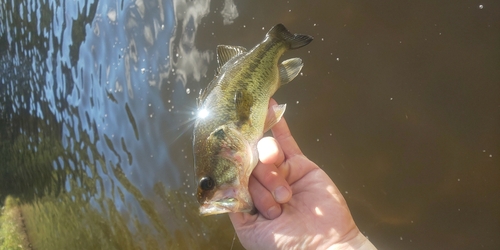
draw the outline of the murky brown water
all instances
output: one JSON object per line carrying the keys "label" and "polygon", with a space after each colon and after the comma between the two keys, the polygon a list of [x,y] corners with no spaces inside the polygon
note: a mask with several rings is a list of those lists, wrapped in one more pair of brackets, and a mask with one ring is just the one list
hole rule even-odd
{"label": "murky brown water", "polygon": [[[285,57],[301,57],[305,64],[302,75],[274,95],[278,103],[289,103],[285,116],[299,144],[308,157],[325,169],[344,194],[359,227],[379,249],[494,249],[500,246],[500,40],[500,1],[429,1],[425,2],[379,1],[147,1],[66,1],[64,5],[49,1],[29,1],[13,5],[9,0],[0,7],[0,74],[0,153],[3,161],[0,170],[0,198],[10,195],[21,198],[23,213],[31,242],[36,249],[198,249],[229,249],[233,243],[234,231],[226,215],[199,218],[195,199],[191,141],[192,118],[198,93],[211,79],[215,70],[214,51],[217,44],[252,46],[261,41],[268,29],[277,23],[283,23],[293,32],[314,35],[315,41],[306,48],[288,53]],[[236,238],[233,249],[242,248]]]}

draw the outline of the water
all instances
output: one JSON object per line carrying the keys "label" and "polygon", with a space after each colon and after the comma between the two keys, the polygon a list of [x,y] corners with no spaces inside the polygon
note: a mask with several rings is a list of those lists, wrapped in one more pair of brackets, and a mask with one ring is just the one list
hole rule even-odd
{"label": "water", "polygon": [[[189,248],[230,249],[235,233],[226,215],[199,218],[197,210],[191,143],[192,124],[198,93],[211,79],[215,70],[214,50],[218,43],[251,47],[261,40],[269,28],[277,23],[284,23],[291,31],[314,35],[315,41],[306,48],[288,53],[285,57],[301,57],[305,64],[302,74],[275,95],[278,103],[289,103],[285,115],[298,142],[307,156],[326,170],[344,194],[359,228],[381,249],[430,249],[444,247],[454,249],[495,248],[499,246],[500,212],[500,70],[500,5],[494,1],[447,3],[320,1],[241,2],[235,1],[145,1],[6,1],[0,8],[0,123],[1,155],[0,196],[2,200],[8,195],[19,197],[30,241],[36,249],[152,249]],[[242,246],[236,240],[234,249]]]}

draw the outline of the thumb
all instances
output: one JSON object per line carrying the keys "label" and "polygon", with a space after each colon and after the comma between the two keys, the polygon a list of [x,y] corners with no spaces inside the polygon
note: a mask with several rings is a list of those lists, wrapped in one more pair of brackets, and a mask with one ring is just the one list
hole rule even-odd
{"label": "thumb", "polygon": [[281,165],[283,163],[284,159],[284,154],[280,146],[276,140],[272,137],[264,137],[258,142],[257,147],[259,155],[259,160],[264,164],[273,164],[277,167]]}

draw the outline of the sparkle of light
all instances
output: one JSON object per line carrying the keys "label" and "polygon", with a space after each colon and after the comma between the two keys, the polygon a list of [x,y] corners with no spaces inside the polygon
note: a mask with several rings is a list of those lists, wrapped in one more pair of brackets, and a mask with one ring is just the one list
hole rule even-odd
{"label": "sparkle of light", "polygon": [[319,207],[315,207],[315,210],[316,214],[322,216],[323,214],[323,213]]}
{"label": "sparkle of light", "polygon": [[209,113],[208,110],[204,109],[203,109],[199,111],[197,116],[202,119],[207,117]]}

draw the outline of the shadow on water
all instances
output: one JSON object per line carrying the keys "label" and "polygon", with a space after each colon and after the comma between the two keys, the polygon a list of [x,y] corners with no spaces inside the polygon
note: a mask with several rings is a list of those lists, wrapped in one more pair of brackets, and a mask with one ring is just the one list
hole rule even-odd
{"label": "shadow on water", "polygon": [[[361,230],[381,249],[431,249],[441,245],[455,249],[496,248],[500,243],[496,237],[500,231],[498,192],[499,188],[500,124],[500,74],[498,70],[500,54],[499,5],[494,1],[450,3],[408,3],[384,1],[377,4],[347,1],[285,2],[182,1],[35,1],[14,4],[9,0],[0,6],[0,194],[1,202],[9,195],[19,198],[30,242],[37,249],[230,249],[235,233],[226,215],[199,217],[195,194],[191,142],[192,123],[198,91],[211,80],[215,67],[214,49],[218,43],[253,47],[275,23],[284,23],[293,31],[314,35],[316,40],[305,50],[289,52],[286,57],[301,57],[305,64],[301,76],[276,93],[277,102],[289,102],[286,117],[297,140],[306,154],[326,171],[342,191]],[[242,248],[237,241],[234,249]]]}

